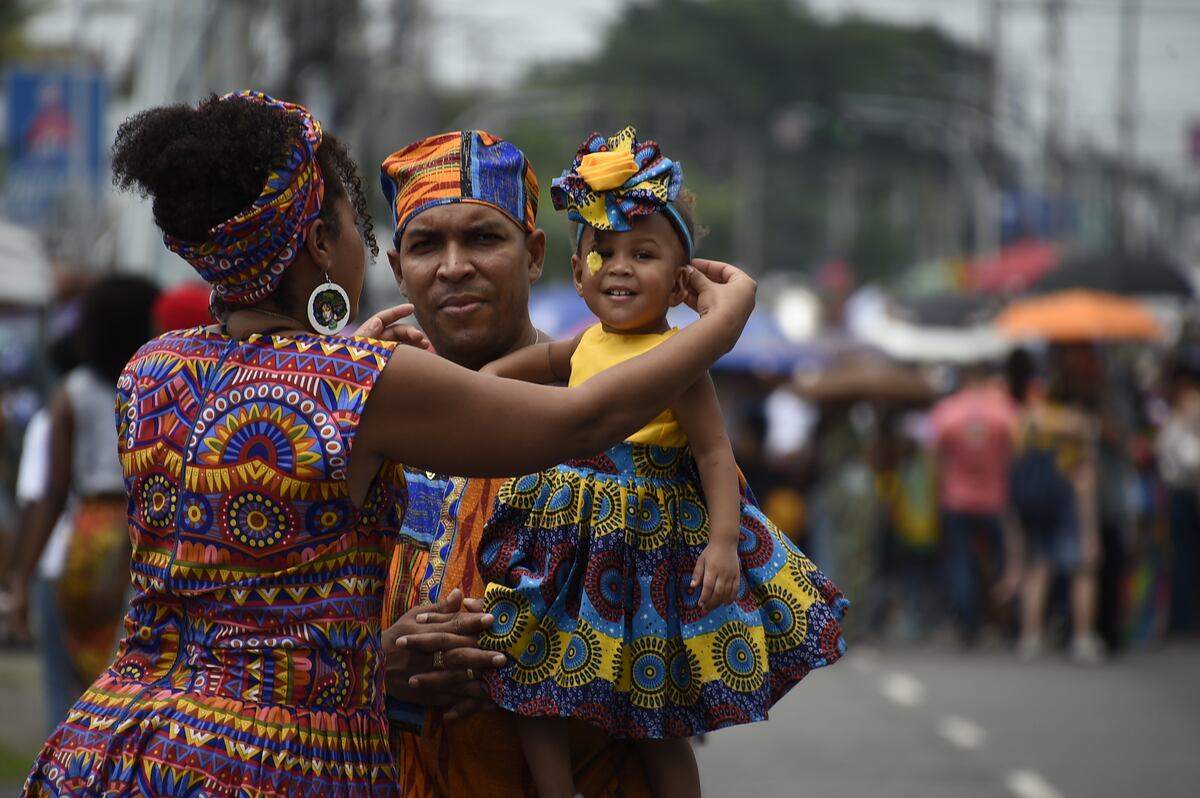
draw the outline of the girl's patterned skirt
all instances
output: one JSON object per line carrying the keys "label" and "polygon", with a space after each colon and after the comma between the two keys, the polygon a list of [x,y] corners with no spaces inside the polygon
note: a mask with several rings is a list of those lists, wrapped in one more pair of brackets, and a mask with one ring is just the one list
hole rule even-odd
{"label": "girl's patterned skirt", "polygon": [[848,603],[837,588],[763,515],[749,494],[742,495],[739,544],[742,578],[736,601],[705,614],[698,607],[700,588],[690,588],[693,569],[708,540],[708,518],[691,450],[625,442],[596,457],[509,481],[500,492],[480,548],[480,564],[489,582],[484,603],[497,620],[480,645],[510,655],[509,663],[483,676],[491,698],[501,707],[525,716],[570,716],[598,725],[612,735],[633,738],[685,737],[731,725],[766,720],[769,708],[812,669],[836,662],[845,649],[839,621]]}

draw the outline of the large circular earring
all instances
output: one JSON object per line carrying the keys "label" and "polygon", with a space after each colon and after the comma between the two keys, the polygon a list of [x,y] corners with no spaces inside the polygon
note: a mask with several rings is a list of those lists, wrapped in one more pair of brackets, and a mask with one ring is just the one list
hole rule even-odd
{"label": "large circular earring", "polygon": [[326,272],[326,282],[320,285],[311,293],[307,303],[307,312],[309,323],[316,331],[330,335],[339,333],[348,323],[350,315],[350,304],[348,295],[342,287],[332,281]]}

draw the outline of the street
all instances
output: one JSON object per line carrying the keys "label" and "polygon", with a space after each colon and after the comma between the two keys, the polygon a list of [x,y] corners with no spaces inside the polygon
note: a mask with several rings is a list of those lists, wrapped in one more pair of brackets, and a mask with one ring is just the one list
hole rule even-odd
{"label": "street", "polygon": [[1007,651],[967,654],[948,649],[855,650],[833,668],[811,674],[777,706],[770,722],[713,734],[697,751],[706,796],[885,796],[895,798],[978,796],[985,798],[1101,798],[1105,796],[1196,796],[1200,790],[1200,647],[1193,643],[1130,654],[1102,667],[1081,668],[1053,655],[1032,664],[1021,664]]}
{"label": "street", "polygon": [[[813,673],[779,704],[770,722],[711,734],[697,750],[705,796],[789,796],[920,798],[1094,798],[1153,795],[1157,798],[1191,798],[1200,788],[1200,643],[1176,643],[1161,650],[1129,654],[1103,667],[1081,668],[1051,654],[1035,664],[1021,665],[1007,650],[965,654],[946,647],[872,649],[860,645],[835,667]],[[0,743],[7,765],[0,779],[0,794],[13,795],[19,788],[20,772],[41,741],[37,665],[31,652],[0,653]]]}

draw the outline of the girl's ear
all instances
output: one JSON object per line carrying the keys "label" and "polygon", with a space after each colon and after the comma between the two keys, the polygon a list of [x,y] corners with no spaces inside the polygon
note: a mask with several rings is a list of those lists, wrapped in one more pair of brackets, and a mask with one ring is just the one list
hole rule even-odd
{"label": "girl's ear", "polygon": [[578,295],[583,296],[583,289],[582,276],[585,265],[585,258],[578,254],[573,254],[571,258],[571,265],[574,285]]}
{"label": "girl's ear", "polygon": [[673,307],[677,306],[683,302],[687,295],[688,288],[687,277],[687,265],[677,269],[671,292],[669,298],[669,306]]}

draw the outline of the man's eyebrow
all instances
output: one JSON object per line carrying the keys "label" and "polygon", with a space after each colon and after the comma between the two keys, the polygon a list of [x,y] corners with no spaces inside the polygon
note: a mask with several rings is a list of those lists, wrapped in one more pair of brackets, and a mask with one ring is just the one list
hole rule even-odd
{"label": "man's eyebrow", "polygon": [[471,234],[487,233],[499,233],[504,231],[505,227],[505,223],[494,220],[484,220],[471,224],[468,229]]}
{"label": "man's eyebrow", "polygon": [[438,235],[436,228],[427,227],[423,227],[412,225],[406,229],[403,237],[406,239],[411,237],[414,238],[419,237],[426,238]]}

